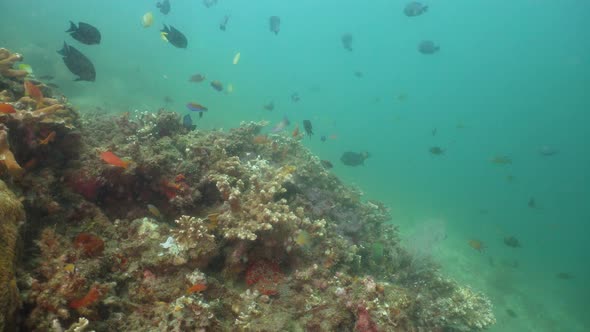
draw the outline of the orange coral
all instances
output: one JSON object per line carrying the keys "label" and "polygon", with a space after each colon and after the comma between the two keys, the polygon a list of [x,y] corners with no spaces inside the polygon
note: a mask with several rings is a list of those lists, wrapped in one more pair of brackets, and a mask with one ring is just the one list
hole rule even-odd
{"label": "orange coral", "polygon": [[19,165],[10,149],[10,146],[8,142],[8,129],[4,126],[0,124],[0,160],[5,166],[10,175],[14,177],[19,177],[25,170]]}
{"label": "orange coral", "polygon": [[83,251],[87,256],[92,257],[102,254],[104,247],[104,241],[100,238],[92,234],[83,232],[77,235],[74,241],[74,247]]}
{"label": "orange coral", "polygon": [[70,301],[69,306],[74,309],[78,309],[80,308],[87,307],[95,302],[100,298],[101,294],[98,288],[99,287],[93,286],[83,298]]}
{"label": "orange coral", "polygon": [[255,286],[261,294],[270,295],[274,295],[278,294],[278,288],[279,284],[284,278],[284,277],[277,263],[265,260],[258,260],[251,264],[246,271],[246,283],[250,286],[255,285]]}

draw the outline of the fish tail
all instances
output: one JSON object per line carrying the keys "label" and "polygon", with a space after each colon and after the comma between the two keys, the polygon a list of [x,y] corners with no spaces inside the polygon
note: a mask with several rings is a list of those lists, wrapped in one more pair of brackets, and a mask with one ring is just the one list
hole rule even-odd
{"label": "fish tail", "polygon": [[74,22],[70,21],[70,28],[64,32],[73,32],[77,31],[78,28],[77,27]]}
{"label": "fish tail", "polygon": [[62,49],[57,51],[57,53],[63,56],[67,56],[68,52],[68,46],[65,41],[64,44],[64,45]]}

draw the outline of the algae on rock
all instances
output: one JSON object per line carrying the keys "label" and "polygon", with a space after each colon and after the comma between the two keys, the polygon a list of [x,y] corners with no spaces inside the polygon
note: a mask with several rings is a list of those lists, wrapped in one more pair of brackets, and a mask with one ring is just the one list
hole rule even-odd
{"label": "algae on rock", "polygon": [[0,181],[0,331],[12,331],[16,329],[15,320],[16,312],[20,304],[15,274],[16,252],[18,236],[18,227],[25,217],[23,206],[13,193],[8,189],[4,182]]}

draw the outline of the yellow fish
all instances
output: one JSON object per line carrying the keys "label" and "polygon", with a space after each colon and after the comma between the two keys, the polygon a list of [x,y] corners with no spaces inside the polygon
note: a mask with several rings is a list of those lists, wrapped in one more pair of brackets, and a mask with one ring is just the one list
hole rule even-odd
{"label": "yellow fish", "polygon": [[233,63],[234,65],[238,64],[238,63],[240,59],[241,53],[239,52],[237,52],[234,57],[233,59]]}
{"label": "yellow fish", "polygon": [[226,90],[228,94],[233,92],[233,83],[232,85],[231,83],[227,85]]}
{"label": "yellow fish", "polygon": [[161,215],[160,211],[154,205],[150,204],[148,204],[147,207],[150,213],[156,217],[160,217]]}
{"label": "yellow fish", "polygon": [[141,22],[143,27],[145,28],[150,27],[153,23],[153,15],[151,12],[147,12],[147,13],[143,15]]}
{"label": "yellow fish", "polygon": [[166,42],[168,42],[168,38],[167,37],[168,33],[166,32],[161,32],[160,35],[161,39]]}
{"label": "yellow fish", "polygon": [[33,73],[32,67],[30,65],[26,64],[19,64],[18,67],[19,70],[23,70],[27,72],[29,75]]}

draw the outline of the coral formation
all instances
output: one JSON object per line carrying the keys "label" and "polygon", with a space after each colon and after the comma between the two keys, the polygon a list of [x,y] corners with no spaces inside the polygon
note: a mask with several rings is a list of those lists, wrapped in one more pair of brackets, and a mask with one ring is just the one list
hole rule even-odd
{"label": "coral formation", "polygon": [[[360,190],[345,185],[302,145],[297,136],[263,133],[266,123],[244,123],[228,132],[191,130],[183,127],[178,114],[161,109],[156,112],[139,111],[123,114],[87,113],[80,117],[68,104],[53,100],[41,82],[32,82],[42,87],[44,97],[40,107],[34,99],[24,96],[22,76],[0,77],[0,89],[16,112],[0,114],[0,137],[9,143],[2,151],[10,151],[23,170],[21,174],[5,172],[1,176],[9,182],[12,190],[22,196],[29,219],[23,232],[29,240],[24,244],[35,254],[26,257],[18,282],[24,304],[23,317],[27,330],[43,331],[73,324],[70,330],[89,328],[99,331],[237,331],[337,331],[439,330],[466,331],[482,329],[494,323],[488,299],[441,276],[434,264],[417,267],[412,253],[402,247],[386,206],[376,201],[365,201]],[[0,57],[4,68],[11,69],[18,56]]]}
{"label": "coral formation", "polygon": [[11,191],[7,187],[4,182],[0,180],[0,281],[0,331],[9,331],[16,330],[16,312],[20,305],[15,271],[18,245],[18,228],[25,220],[25,215],[22,205]]}

